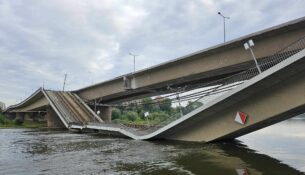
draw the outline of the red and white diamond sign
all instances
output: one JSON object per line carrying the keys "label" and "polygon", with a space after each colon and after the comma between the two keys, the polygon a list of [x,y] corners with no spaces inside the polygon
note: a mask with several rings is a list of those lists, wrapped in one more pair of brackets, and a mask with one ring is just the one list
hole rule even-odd
{"label": "red and white diamond sign", "polygon": [[248,175],[248,173],[247,169],[236,169],[237,174],[240,175]]}
{"label": "red and white diamond sign", "polygon": [[243,125],[246,123],[247,118],[247,114],[246,114],[242,112],[237,112],[235,119],[236,122]]}

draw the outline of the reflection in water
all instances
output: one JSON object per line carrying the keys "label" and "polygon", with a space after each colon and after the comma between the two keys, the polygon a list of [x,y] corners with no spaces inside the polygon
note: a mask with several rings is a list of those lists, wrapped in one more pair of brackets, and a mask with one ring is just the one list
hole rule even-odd
{"label": "reflection in water", "polygon": [[[186,174],[190,175],[197,174],[226,174],[230,175],[247,174],[279,174],[290,175],[304,174],[294,168],[300,169],[301,165],[292,167],[282,163],[278,160],[273,158],[273,152],[268,152],[270,156],[260,154],[255,151],[250,149],[240,141],[206,144],[191,143],[162,141],[139,141],[117,138],[106,138],[98,135],[74,134],[65,131],[41,130],[4,129],[0,131],[0,170],[1,174],[149,174],[153,175],[166,174]],[[268,137],[274,142],[274,136],[268,131],[269,135],[265,133],[264,138],[258,138],[263,135],[257,134],[250,135],[239,139],[248,144],[253,148],[253,143],[265,142]],[[285,162],[293,155],[299,153],[292,151],[291,152],[282,150],[286,153],[286,158],[279,159]],[[269,148],[264,145],[258,146],[260,152],[264,152],[264,148]],[[286,148],[286,145],[280,144],[278,147]],[[305,159],[298,163],[305,164]],[[279,138],[278,143],[286,137]],[[255,138],[257,142],[250,142]],[[304,142],[299,144],[304,145],[305,141]]]}
{"label": "reflection in water", "polygon": [[280,123],[263,129],[245,136],[238,139],[245,143],[246,143],[249,148],[257,150],[260,153],[270,155],[270,156],[282,161],[282,162],[298,169],[305,172],[305,114],[300,116]]}

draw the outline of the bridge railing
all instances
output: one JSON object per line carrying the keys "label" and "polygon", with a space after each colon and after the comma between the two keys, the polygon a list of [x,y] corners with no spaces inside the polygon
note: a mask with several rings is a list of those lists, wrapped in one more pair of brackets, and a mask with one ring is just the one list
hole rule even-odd
{"label": "bridge railing", "polygon": [[[199,98],[194,101],[209,101],[214,99],[242,84],[246,81],[254,77],[259,74],[259,72],[256,66],[254,66],[249,69],[239,73],[226,78],[207,83],[205,86],[215,86],[215,87],[211,89],[214,90],[197,97]],[[259,60],[258,64],[262,71],[265,71],[269,69],[293,55],[297,53],[305,48],[305,36],[296,41],[281,49],[271,56]],[[167,120],[159,124],[159,128],[173,121]],[[183,113],[183,115],[186,115],[187,113]],[[188,111],[188,114],[190,112],[192,111]],[[192,105],[192,102],[191,104],[188,105]],[[201,104],[204,105],[204,103]]]}
{"label": "bridge railing", "polygon": [[[204,82],[201,84],[201,88],[194,90],[187,91],[186,89],[179,90],[165,97],[169,97],[172,105],[176,106],[177,112],[171,115],[158,123],[151,123],[147,122],[147,127],[142,127],[145,129],[151,131],[155,130],[164,126],[172,122],[189,113],[202,106],[233,89],[241,85],[248,80],[258,75],[260,73],[254,63],[253,67],[241,72],[228,77],[224,78],[214,81],[208,82]],[[263,72],[269,69],[293,55],[304,49],[305,49],[305,36],[290,44],[276,52],[272,55],[267,57],[258,59],[258,64],[260,68]],[[181,105],[181,103],[184,103],[188,101],[188,105]],[[145,105],[145,103],[141,103],[143,104],[138,105]]]}

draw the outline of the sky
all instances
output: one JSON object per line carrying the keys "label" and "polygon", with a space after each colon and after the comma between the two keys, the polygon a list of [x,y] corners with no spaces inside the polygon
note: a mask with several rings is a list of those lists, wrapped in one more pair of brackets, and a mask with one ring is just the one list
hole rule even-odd
{"label": "sky", "polygon": [[145,68],[174,59],[223,42],[223,19],[216,13],[220,11],[231,18],[227,21],[226,30],[227,40],[231,40],[284,22],[305,16],[305,0],[241,0],[155,0],[151,1],[137,0],[0,0],[0,100],[10,105],[20,102],[42,86],[47,89],[58,90],[62,89],[65,74],[67,73],[66,90],[74,90],[125,74],[133,71],[133,57],[129,55],[130,52],[137,54],[136,61],[136,71]]}

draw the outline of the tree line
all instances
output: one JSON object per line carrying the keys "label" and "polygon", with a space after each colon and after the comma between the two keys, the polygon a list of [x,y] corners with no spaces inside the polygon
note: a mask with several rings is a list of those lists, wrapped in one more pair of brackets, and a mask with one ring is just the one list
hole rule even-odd
{"label": "tree line", "polygon": [[[157,100],[150,97],[145,97],[147,98],[142,99],[140,103],[134,102],[129,103],[127,106],[121,105],[123,106],[113,107],[112,110],[112,121],[118,123],[122,123],[145,124],[156,124],[166,120],[176,119],[192,111],[202,105],[202,103],[197,101],[198,102],[190,102],[190,100],[186,106],[178,106],[174,107],[171,100],[168,98],[161,98]],[[146,117],[145,113],[148,114]]]}

